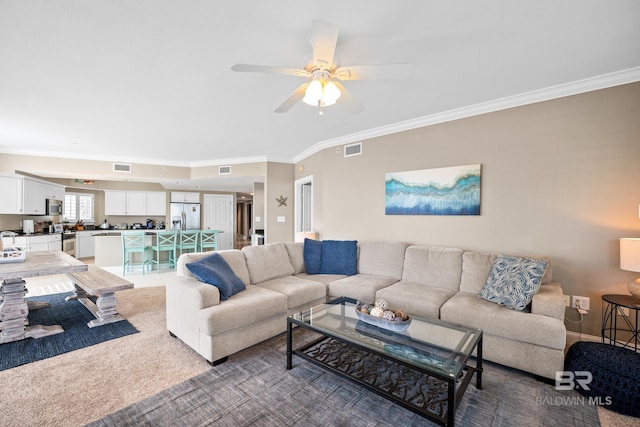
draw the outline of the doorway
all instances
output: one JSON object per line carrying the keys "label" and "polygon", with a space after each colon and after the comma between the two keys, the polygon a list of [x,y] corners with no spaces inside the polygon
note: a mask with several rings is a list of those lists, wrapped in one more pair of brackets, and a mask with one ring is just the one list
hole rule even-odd
{"label": "doorway", "polygon": [[203,229],[210,229],[219,230],[218,241],[218,250],[229,249],[233,249],[235,237],[233,199],[233,195],[226,195],[204,194],[204,220]]}

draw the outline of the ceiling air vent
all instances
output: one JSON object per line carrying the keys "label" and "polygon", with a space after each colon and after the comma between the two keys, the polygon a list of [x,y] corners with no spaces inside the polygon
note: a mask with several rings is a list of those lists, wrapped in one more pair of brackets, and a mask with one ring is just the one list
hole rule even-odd
{"label": "ceiling air vent", "polygon": [[231,174],[231,166],[219,166],[219,175],[226,175]]}
{"label": "ceiling air vent", "polygon": [[362,144],[361,142],[353,144],[344,146],[344,157],[349,157],[359,155],[363,154],[362,153]]}
{"label": "ceiling air vent", "polygon": [[113,163],[113,171],[116,172],[126,172],[130,173],[131,171],[131,164]]}

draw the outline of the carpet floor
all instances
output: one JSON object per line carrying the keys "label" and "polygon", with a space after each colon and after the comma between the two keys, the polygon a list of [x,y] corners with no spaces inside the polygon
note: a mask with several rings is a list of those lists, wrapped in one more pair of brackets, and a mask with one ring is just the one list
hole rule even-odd
{"label": "carpet floor", "polygon": [[[435,424],[353,383],[294,356],[294,368],[288,372],[285,367],[286,338],[284,334],[231,356],[228,361],[193,378],[90,424],[91,427],[135,425],[158,426],[345,426],[429,426]],[[456,413],[456,424],[463,426],[600,426],[595,406],[582,403],[577,392],[559,392],[551,385],[538,381],[530,375],[487,362],[483,376],[483,390],[477,390],[472,383],[467,390]],[[305,331],[295,331],[309,335],[307,339],[313,338]]]}
{"label": "carpet floor", "polygon": [[118,299],[118,311],[140,332],[47,359],[20,366],[0,372],[0,382],[2,389],[0,396],[0,426],[79,426],[100,418],[114,411],[153,395],[211,368],[204,359],[185,345],[169,336],[166,329],[165,310],[165,288],[160,286],[121,291],[116,294]]}
{"label": "carpet floor", "polygon": [[95,319],[92,313],[78,300],[66,301],[64,298],[73,294],[69,292],[37,297],[27,298],[28,301],[49,303],[49,307],[31,311],[28,316],[29,325],[42,325],[46,326],[57,325],[61,326],[65,332],[36,339],[27,339],[6,343],[0,346],[0,371],[58,355],[138,332],[128,321],[124,320],[94,328],[88,328],[87,323]]}

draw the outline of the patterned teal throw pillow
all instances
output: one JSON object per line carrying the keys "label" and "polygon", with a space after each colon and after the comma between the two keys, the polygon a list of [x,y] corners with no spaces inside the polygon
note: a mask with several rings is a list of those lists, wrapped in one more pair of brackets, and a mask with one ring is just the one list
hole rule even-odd
{"label": "patterned teal throw pillow", "polygon": [[491,272],[486,282],[479,295],[483,299],[520,311],[524,310],[531,301],[540,288],[542,278],[548,265],[547,261],[512,256],[500,255],[495,261]]}

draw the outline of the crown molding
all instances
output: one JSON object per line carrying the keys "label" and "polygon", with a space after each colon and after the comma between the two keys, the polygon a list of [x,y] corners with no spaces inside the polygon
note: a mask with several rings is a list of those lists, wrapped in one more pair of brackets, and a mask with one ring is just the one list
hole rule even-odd
{"label": "crown molding", "polygon": [[293,158],[295,164],[324,149],[355,142],[414,129],[484,114],[583,93],[640,81],[640,67],[636,67],[611,73],[537,90],[447,111],[391,124],[319,142]]}

